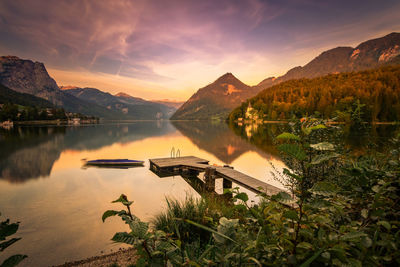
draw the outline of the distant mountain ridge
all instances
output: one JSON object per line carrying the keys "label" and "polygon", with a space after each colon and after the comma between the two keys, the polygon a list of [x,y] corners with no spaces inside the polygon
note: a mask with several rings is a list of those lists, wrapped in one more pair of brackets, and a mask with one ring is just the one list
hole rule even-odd
{"label": "distant mountain ridge", "polygon": [[0,84],[1,84],[14,91],[27,94],[42,98],[50,102],[55,106],[62,107],[67,111],[106,118],[112,118],[118,115],[104,108],[98,105],[81,100],[61,90],[60,89],[54,79],[50,77],[43,63],[21,59],[15,56],[0,56]]}
{"label": "distant mountain ridge", "polygon": [[115,94],[115,97],[117,97],[119,101],[120,101],[126,104],[136,105],[145,104],[150,102],[152,101],[147,101],[141,98],[135,97],[132,96],[123,92],[122,92]]}
{"label": "distant mountain ridge", "polygon": [[121,113],[120,119],[121,118],[125,119],[140,120],[167,119],[174,113],[176,109],[165,105],[144,100],[144,99],[133,97],[125,93],[120,93],[113,95],[95,88],[88,88],[70,87],[73,89],[65,89],[68,87],[62,87],[65,92],[75,97],[85,101],[99,105],[108,109],[108,110]]}
{"label": "distant mountain ridge", "polygon": [[271,77],[266,79],[255,86],[263,89],[287,80],[305,78],[313,78],[330,74],[334,74],[344,72],[359,71],[378,67],[382,65],[395,64],[400,64],[400,33],[394,32],[383,37],[369,40],[359,44],[356,48],[348,47],[339,47],[328,50],[324,52],[302,67],[300,66],[290,69],[285,75],[278,77]]}
{"label": "distant mountain ridge", "polygon": [[181,106],[171,118],[174,120],[188,120],[199,119],[201,120],[213,118],[225,118],[233,108],[239,105],[248,98],[253,96],[261,90],[255,87],[251,87],[243,83],[231,73],[226,73],[215,81],[207,86],[200,89],[186,102]]}
{"label": "distant mountain ridge", "polygon": [[163,104],[167,106],[172,107],[176,109],[178,109],[186,102],[184,101],[176,101],[167,99],[164,99],[160,100],[150,100],[153,102]]}
{"label": "distant mountain ridge", "polygon": [[15,56],[0,56],[0,85],[5,86],[0,88],[0,100],[15,102],[12,98],[18,98],[18,101],[23,103],[44,106],[53,106],[62,107],[67,111],[109,119],[138,119],[136,120],[168,119],[176,110],[176,108],[166,105],[149,101],[122,93],[114,95],[99,90],[95,88],[81,88],[74,86],[65,86],[59,87],[54,79],[50,77],[43,63],[21,59]]}

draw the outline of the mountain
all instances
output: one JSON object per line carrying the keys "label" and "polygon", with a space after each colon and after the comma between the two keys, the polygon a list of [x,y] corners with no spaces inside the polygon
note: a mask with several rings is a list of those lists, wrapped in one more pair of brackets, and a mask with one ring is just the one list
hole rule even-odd
{"label": "mountain", "polygon": [[272,77],[264,80],[257,85],[255,87],[264,89],[276,84],[292,79],[309,78],[313,78],[329,74],[339,73],[343,72],[360,71],[378,67],[383,65],[400,64],[400,33],[392,33],[383,37],[369,40],[360,44],[355,48],[349,47],[339,47],[323,52],[303,67],[299,66],[291,69],[284,75],[276,78]]}
{"label": "mountain", "polygon": [[54,80],[49,76],[43,63],[30,61],[31,60],[23,60],[14,56],[7,56],[3,57],[0,57],[0,83],[9,88],[15,91],[29,94],[46,99],[56,105],[61,106],[62,104],[61,97],[62,99],[62,94]]}
{"label": "mountain", "polygon": [[53,107],[53,104],[46,100],[42,98],[34,96],[30,94],[24,93],[20,93],[10,89],[1,84],[0,85],[0,103],[2,104],[7,103],[11,103],[24,106],[48,107]]}
{"label": "mountain", "polygon": [[231,110],[235,107],[239,105],[248,98],[253,96],[261,90],[255,87],[251,87],[243,83],[239,80],[231,73],[226,73],[214,82],[200,89],[186,102],[181,106],[171,118],[174,120],[192,120],[196,119],[203,120],[215,118],[226,118]]}
{"label": "mountain", "polygon": [[157,103],[150,102],[140,98],[133,97],[124,93],[120,93],[113,95],[95,88],[82,88],[74,87],[71,89],[65,89],[68,87],[61,87],[63,91],[75,97],[85,101],[99,105],[108,109],[109,110],[120,114],[117,119],[147,120],[159,119],[163,118],[168,119],[176,109]]}
{"label": "mountain", "polygon": [[117,94],[114,96],[118,98],[120,102],[122,102],[126,104],[135,105],[145,104],[149,101],[147,101],[141,98],[134,97],[128,94],[121,92]]}
{"label": "mountain", "polygon": [[180,108],[185,102],[183,101],[177,101],[165,99],[161,100],[150,100],[153,102],[163,104],[170,107],[175,108],[176,110]]}
{"label": "mountain", "polygon": [[88,115],[108,118],[112,118],[117,115],[101,106],[81,100],[61,90],[56,83],[55,80],[50,77],[43,63],[38,62],[34,62],[30,60],[24,60],[14,56],[0,56],[0,84],[1,84],[17,92],[28,94],[45,99],[56,106],[61,107],[68,111]]}

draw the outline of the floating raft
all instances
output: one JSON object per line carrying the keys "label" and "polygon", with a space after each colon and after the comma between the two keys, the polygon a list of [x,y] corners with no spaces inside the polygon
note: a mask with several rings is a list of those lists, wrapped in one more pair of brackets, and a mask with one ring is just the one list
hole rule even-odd
{"label": "floating raft", "polygon": [[86,165],[99,166],[142,166],[144,163],[144,161],[135,160],[123,159],[97,159],[99,160],[94,160],[86,161]]}
{"label": "floating raft", "polygon": [[[235,170],[231,167],[227,166],[222,167],[220,166],[214,166],[208,165],[209,161],[193,156],[185,156],[187,157],[171,158],[165,158],[149,159],[150,165],[150,170],[151,170],[160,176],[170,176],[177,173],[186,172],[195,172],[193,173],[205,172],[206,183],[210,184],[215,187],[214,179],[219,178],[224,178],[224,185],[234,183],[244,187],[256,193],[264,193],[271,195],[281,192],[283,190],[254,178]],[[170,175],[161,175],[164,173]]]}

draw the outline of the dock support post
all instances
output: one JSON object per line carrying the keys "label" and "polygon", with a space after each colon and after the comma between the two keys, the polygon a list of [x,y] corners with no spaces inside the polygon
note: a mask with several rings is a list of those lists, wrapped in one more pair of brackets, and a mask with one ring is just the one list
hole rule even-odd
{"label": "dock support post", "polygon": [[[225,192],[225,189],[232,189],[232,181],[231,181],[227,179],[223,178],[223,189]],[[233,196],[232,192],[224,194],[225,198],[229,200],[231,200]]]}
{"label": "dock support post", "polygon": [[154,166],[153,162],[150,161],[150,170],[156,171],[157,169],[155,165]]}
{"label": "dock support post", "polygon": [[223,178],[223,189],[231,189],[232,187],[232,181],[231,181],[227,179]]}
{"label": "dock support post", "polygon": [[204,174],[205,180],[205,186],[207,191],[215,191],[215,173],[216,169],[214,168],[208,167],[206,168],[205,169],[205,176]]}

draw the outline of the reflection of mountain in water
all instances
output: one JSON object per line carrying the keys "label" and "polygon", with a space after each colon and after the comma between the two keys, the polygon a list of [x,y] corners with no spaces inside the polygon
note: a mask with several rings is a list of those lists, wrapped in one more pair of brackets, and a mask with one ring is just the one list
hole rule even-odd
{"label": "reflection of mountain in water", "polygon": [[[337,126],[343,129],[336,131],[336,133],[326,137],[327,141],[331,142],[352,152],[353,153],[365,153],[366,149],[372,149],[383,152],[390,148],[391,144],[387,141],[399,132],[399,127],[395,125],[365,125],[359,129],[355,129],[348,126]],[[230,124],[229,128],[244,140],[254,145],[263,151],[270,154],[279,156],[279,154],[274,143],[274,138],[284,131],[289,131],[289,124],[274,124],[252,125],[246,125],[240,126],[236,124]]]}
{"label": "reflection of mountain in water", "polygon": [[59,157],[61,150],[57,148],[62,145],[63,135],[65,132],[65,128],[57,127],[15,127],[10,130],[0,130],[0,145],[2,149],[0,151],[0,179],[4,179],[14,183],[22,182],[31,178],[37,178],[41,176],[47,176],[50,172],[53,164]]}
{"label": "reflection of mountain in water", "polygon": [[175,131],[171,124],[167,121],[146,121],[142,122],[110,124],[93,125],[82,127],[69,128],[65,136],[65,148],[79,150],[93,150],[116,143],[127,143],[144,139],[149,137],[162,136]]}
{"label": "reflection of mountain in water", "polygon": [[144,139],[148,137],[159,136],[165,135],[176,130],[167,122],[157,122],[140,122],[129,124],[119,124],[91,125],[79,127],[50,126],[48,127],[15,127],[8,131],[0,128],[0,178],[14,183],[24,182],[30,179],[49,176],[54,163],[59,157],[62,151],[66,149],[83,150],[92,150],[111,145],[115,143],[126,143]]}
{"label": "reflection of mountain in water", "polygon": [[265,153],[261,150],[242,139],[231,131],[225,123],[211,123],[207,121],[172,121],[173,125],[184,135],[200,148],[212,154],[225,163],[230,164],[237,158],[248,151],[253,151],[258,153],[263,157],[270,157],[269,153]]}

